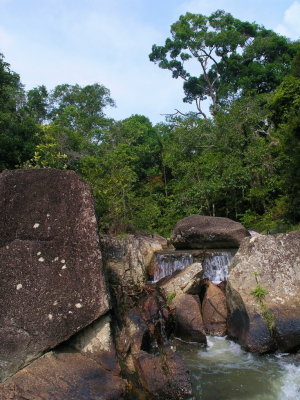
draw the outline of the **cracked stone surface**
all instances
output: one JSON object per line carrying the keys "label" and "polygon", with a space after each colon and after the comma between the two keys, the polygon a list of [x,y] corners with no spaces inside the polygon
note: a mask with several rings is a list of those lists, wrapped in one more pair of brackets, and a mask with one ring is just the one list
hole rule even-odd
{"label": "cracked stone surface", "polygon": [[0,381],[4,380],[34,359],[65,340],[109,310],[108,297],[102,269],[102,264],[93,202],[90,188],[74,172],[49,169],[35,170],[3,171],[0,175],[0,297],[1,304],[0,325]]}
{"label": "cracked stone surface", "polygon": [[[283,352],[295,351],[300,348],[300,230],[285,234],[269,235],[246,238],[243,242],[230,267],[226,291],[230,317],[228,323],[229,334],[248,350],[261,353],[277,349]],[[268,329],[261,307],[251,292],[256,288],[257,284],[267,291],[264,301],[266,307],[273,317],[274,325],[272,329]]]}
{"label": "cracked stone surface", "polygon": [[97,363],[81,354],[68,352],[59,353],[51,352],[46,354],[16,374],[10,379],[4,383],[0,384],[0,400],[67,400],[122,400],[125,389],[125,383],[122,379],[106,370]]}

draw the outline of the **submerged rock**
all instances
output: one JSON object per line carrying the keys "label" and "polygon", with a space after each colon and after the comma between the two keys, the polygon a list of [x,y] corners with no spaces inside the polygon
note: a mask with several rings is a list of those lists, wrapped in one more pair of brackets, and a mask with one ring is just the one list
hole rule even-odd
{"label": "submerged rock", "polygon": [[90,188],[74,172],[49,169],[34,170],[4,171],[0,175],[0,299],[2,306],[0,317],[0,381],[4,380],[44,352],[58,345],[105,313],[109,310],[108,297],[103,273],[93,201]]}
{"label": "submerged rock", "polygon": [[229,335],[235,339],[244,347],[251,351],[261,353],[278,349],[284,352],[297,351],[300,347],[300,231],[296,231],[286,234],[282,234],[254,237],[245,239],[234,259],[230,268],[227,286],[227,301],[230,315],[228,325]]}
{"label": "submerged rock", "polygon": [[170,240],[176,249],[183,249],[222,248],[238,248],[245,237],[250,236],[249,232],[239,223],[227,218],[196,215],[192,215],[181,220],[177,223],[173,232]]}

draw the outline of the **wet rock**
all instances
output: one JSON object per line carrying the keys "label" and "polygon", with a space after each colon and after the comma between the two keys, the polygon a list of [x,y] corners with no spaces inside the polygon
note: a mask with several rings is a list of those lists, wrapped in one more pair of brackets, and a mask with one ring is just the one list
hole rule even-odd
{"label": "wet rock", "polygon": [[178,337],[186,341],[190,341],[195,342],[206,344],[206,339],[204,326],[201,313],[201,308],[199,296],[182,293],[175,296],[171,303],[170,307],[174,312],[176,325],[175,334]]}
{"label": "wet rock", "polygon": [[120,368],[117,359],[116,352],[111,329],[111,319],[110,315],[106,315],[97,320],[74,336],[68,341],[68,344],[83,354],[87,357],[92,359],[108,370],[112,371],[118,375],[120,372]]}
{"label": "wet rock", "polygon": [[250,236],[249,232],[241,224],[227,218],[195,215],[192,215],[181,220],[177,223],[170,239],[176,249],[183,249],[222,248],[236,248],[240,246],[241,242],[245,237]]}
{"label": "wet rock", "polygon": [[155,398],[167,400],[179,400],[188,398],[192,395],[192,391],[190,379],[187,369],[180,357],[170,349],[167,348],[159,355],[150,354],[145,352],[140,352],[138,355],[134,356],[134,363],[142,386],[146,391],[149,394]]}
{"label": "wet rock", "polygon": [[[300,348],[300,246],[300,231],[283,234],[253,237],[244,241],[234,259],[230,269],[227,286],[227,301],[230,315],[228,328],[229,334],[248,350],[261,353],[278,349],[284,352],[295,351]],[[261,290],[265,291],[261,303],[258,296]]]}
{"label": "wet rock", "polygon": [[98,363],[78,353],[57,353],[51,352],[46,354],[16,374],[4,383],[0,384],[0,400],[62,400],[70,399],[75,400],[122,400],[125,392],[125,381],[115,375],[100,367]]}
{"label": "wet rock", "polygon": [[225,336],[227,332],[227,310],[226,297],[224,291],[219,287],[211,282],[207,281],[205,294],[202,303],[202,316],[206,334],[216,336]]}
{"label": "wet rock", "polygon": [[167,299],[175,294],[183,293],[192,294],[199,294],[200,283],[203,275],[202,263],[195,263],[186,267],[184,270],[175,272],[172,276],[167,277],[161,280],[158,284],[158,286],[164,295]]}
{"label": "wet rock", "polygon": [[0,318],[0,380],[4,380],[42,353],[64,341],[81,329],[89,324],[109,310],[108,297],[102,267],[93,202],[90,188],[74,172],[48,169],[34,170],[5,171],[0,174],[0,297],[2,307]]}

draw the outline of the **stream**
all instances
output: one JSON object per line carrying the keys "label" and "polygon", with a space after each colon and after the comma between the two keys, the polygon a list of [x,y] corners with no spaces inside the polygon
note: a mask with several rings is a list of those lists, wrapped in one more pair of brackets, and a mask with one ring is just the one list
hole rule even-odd
{"label": "stream", "polygon": [[192,380],[194,394],[196,400],[300,400],[300,362],[299,355],[276,354],[260,356],[246,352],[237,344],[225,338],[208,336],[207,339],[208,345],[205,347],[192,343],[187,343],[176,339],[176,350],[184,359],[190,371]]}
{"label": "stream", "polygon": [[[175,338],[176,350],[183,358],[190,371],[195,398],[188,400],[300,400],[300,355],[277,354],[263,355],[257,355],[246,352],[237,344],[223,337],[207,336],[207,347],[194,343],[188,343]],[[228,269],[235,251],[229,250],[213,250],[207,251],[202,255],[203,277],[216,284],[227,280]],[[183,252],[176,251],[157,253],[155,261],[157,268],[154,277],[155,281],[172,274],[175,270],[182,270],[188,265],[196,261],[194,256],[200,257],[193,252]]]}

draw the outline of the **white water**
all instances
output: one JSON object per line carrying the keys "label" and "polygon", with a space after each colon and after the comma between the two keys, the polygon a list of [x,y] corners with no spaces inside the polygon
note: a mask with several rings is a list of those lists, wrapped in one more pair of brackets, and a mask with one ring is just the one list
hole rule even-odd
{"label": "white water", "polygon": [[209,279],[212,283],[218,284],[223,281],[227,280],[228,272],[228,267],[232,260],[233,256],[230,251],[223,251],[219,252],[214,252],[205,258],[203,264],[204,273],[203,277]]}
{"label": "white water", "polygon": [[[175,253],[157,253],[154,260],[155,270],[153,280],[155,282],[167,276],[172,275],[175,271],[183,269],[194,262],[192,253],[185,252],[187,253],[173,252]],[[232,251],[228,250],[229,251],[214,251],[207,254],[203,262],[204,278],[208,278],[212,282],[216,284],[226,280],[228,275],[228,269],[233,257]]]}
{"label": "white water", "polygon": [[192,254],[188,253],[168,253],[164,254],[156,254],[155,258],[154,263],[157,267],[155,269],[153,281],[155,282],[167,276],[172,275],[175,271],[184,269],[187,266],[193,263],[193,258]]}
{"label": "white water", "polygon": [[177,350],[183,357],[190,370],[192,379],[195,398],[197,400],[300,400],[300,361],[297,356],[289,355],[275,355],[259,356],[248,353],[242,350],[240,346],[231,341],[218,337],[208,337],[208,347],[204,348],[194,344],[177,344]]}

